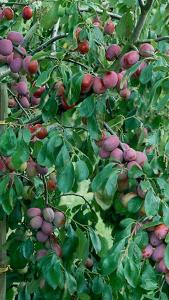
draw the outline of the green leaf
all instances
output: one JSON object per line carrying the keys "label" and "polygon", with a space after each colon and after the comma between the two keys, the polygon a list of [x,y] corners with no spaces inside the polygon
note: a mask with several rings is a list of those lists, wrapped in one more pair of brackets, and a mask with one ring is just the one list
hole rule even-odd
{"label": "green leaf", "polygon": [[127,257],[125,261],[124,272],[125,279],[127,280],[128,284],[134,288],[136,288],[137,284],[138,284],[139,276],[139,270],[136,263],[129,258]]}
{"label": "green leaf", "polygon": [[78,228],[76,231],[76,232],[78,239],[78,245],[76,251],[76,256],[84,262],[87,258],[89,254],[89,241],[86,236],[84,232],[80,229]]}
{"label": "green leaf", "polygon": [[94,192],[96,192],[103,189],[105,185],[107,180],[113,171],[113,166],[114,164],[112,163],[110,163],[104,167],[101,172],[98,173],[92,182],[92,186],[91,184],[92,190]]}
{"label": "green leaf", "polygon": [[95,250],[96,254],[98,254],[101,250],[101,242],[96,232],[91,228],[89,228],[89,232],[92,244]]}
{"label": "green leaf", "polygon": [[28,161],[30,155],[30,151],[28,145],[22,140],[23,141],[18,141],[17,146],[12,156],[12,163],[17,170],[21,165],[23,163],[27,161]]}
{"label": "green leaf", "polygon": [[128,211],[132,213],[134,213],[138,212],[143,204],[143,200],[142,199],[138,197],[135,197],[129,201],[128,204]]}
{"label": "green leaf", "polygon": [[149,264],[148,263],[145,267],[141,277],[141,287],[146,290],[155,290],[158,286],[156,275],[154,268]]}
{"label": "green leaf", "polygon": [[94,277],[94,278],[92,282],[92,290],[94,294],[98,295],[102,293],[104,286],[103,280],[101,276],[98,276]]}
{"label": "green leaf", "polygon": [[50,78],[52,71],[53,73],[54,67],[52,67],[50,68],[46,71],[44,71],[39,75],[37,80],[36,82],[36,86],[39,87],[40,87],[46,83],[47,83]]}
{"label": "green leaf", "polygon": [[159,207],[160,201],[161,200],[157,197],[156,197],[152,191],[153,190],[151,190],[147,192],[146,195],[144,203],[145,213],[146,211],[147,216],[156,216],[154,215],[158,214]]}
{"label": "green leaf", "polygon": [[77,288],[77,283],[75,279],[70,273],[66,272],[65,271],[66,285],[68,290],[70,294],[71,295],[72,295],[76,292]]}
{"label": "green leaf", "polygon": [[112,289],[110,285],[105,284],[104,287],[103,291],[102,292],[102,300],[113,300]]}
{"label": "green leaf", "polygon": [[166,266],[169,270],[169,244],[167,244],[165,251],[164,257],[164,261],[166,265]]}
{"label": "green leaf", "polygon": [[163,210],[163,220],[166,225],[169,226],[169,208],[166,204],[162,206],[164,207],[162,208]]}
{"label": "green leaf", "polygon": [[74,181],[74,168],[72,162],[70,162],[72,161],[68,162],[58,174],[58,187],[61,192],[65,193],[70,191],[73,185]]}
{"label": "green leaf", "polygon": [[16,147],[17,139],[16,141],[16,136],[13,130],[14,129],[9,128],[1,135],[0,144],[0,151],[3,155],[8,156],[12,155],[12,154],[14,151]]}
{"label": "green leaf", "polygon": [[93,114],[95,110],[95,104],[94,97],[93,95],[88,97],[81,103],[80,109],[80,113],[81,117],[91,117]]}
{"label": "green leaf", "polygon": [[115,271],[118,265],[118,261],[121,255],[123,250],[124,250],[126,238],[123,238],[120,242],[116,243],[103,259],[101,261],[101,267],[103,275],[108,275]]}
{"label": "green leaf", "polygon": [[100,132],[101,134],[100,130],[97,120],[96,116],[92,115],[92,116],[88,118],[87,123],[87,127],[89,132],[89,136],[90,135],[92,139],[98,140],[100,136]]}
{"label": "green leaf", "polygon": [[108,179],[108,180],[105,186],[105,191],[108,196],[113,196],[115,193],[117,189],[117,183],[118,175],[119,171],[116,170],[113,172],[112,173]]}
{"label": "green leaf", "polygon": [[27,240],[23,242],[21,246],[21,250],[23,255],[26,259],[29,259],[33,253],[34,249],[34,245],[32,240],[31,239],[27,239]]}
{"label": "green leaf", "polygon": [[130,39],[134,26],[133,15],[131,12],[126,12],[128,13],[124,13],[121,19],[118,23],[116,27],[116,32],[118,37],[121,41],[125,41]]}
{"label": "green leaf", "polygon": [[81,160],[78,160],[76,163],[76,167],[75,172],[77,181],[82,181],[88,178],[89,174],[89,171],[87,166],[85,162]]}
{"label": "green leaf", "polygon": [[149,64],[148,66],[143,69],[140,75],[139,79],[142,84],[147,84],[150,80],[151,82],[152,76],[152,71],[153,67],[152,64]]}
{"label": "green leaf", "polygon": [[79,97],[81,90],[81,85],[84,74],[81,73],[83,72],[78,72],[80,73],[76,73],[73,77],[72,75],[71,82],[71,92],[73,97],[72,101],[69,101],[69,103],[70,105],[77,101],[77,100]]}

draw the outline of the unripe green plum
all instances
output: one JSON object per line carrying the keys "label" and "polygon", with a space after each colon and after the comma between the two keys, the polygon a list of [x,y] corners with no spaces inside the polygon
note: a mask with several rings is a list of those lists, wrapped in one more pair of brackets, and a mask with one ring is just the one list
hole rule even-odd
{"label": "unripe green plum", "polygon": [[27,162],[25,162],[21,164],[18,170],[21,172],[24,172],[27,168]]}
{"label": "unripe green plum", "polygon": [[110,154],[110,158],[114,159],[113,160],[122,162],[123,160],[123,151],[121,149],[117,148],[115,148]]}
{"label": "unripe green plum", "polygon": [[108,61],[112,61],[119,57],[119,56],[121,52],[121,48],[120,46],[116,44],[113,44],[109,46],[106,51],[105,56]]}
{"label": "unripe green plum", "polygon": [[13,46],[11,41],[7,39],[1,39],[0,42],[0,54],[4,56],[6,56],[10,55],[13,51]]}
{"label": "unripe green plum", "polygon": [[123,205],[123,206],[127,208],[128,206],[129,201],[134,198],[137,197],[137,194],[133,192],[130,192],[126,194],[121,197],[121,201]]}
{"label": "unripe green plum", "polygon": [[148,259],[146,258],[150,258],[153,253],[153,248],[151,244],[149,244],[143,249],[142,254],[143,258]]}
{"label": "unripe green plum", "polygon": [[41,228],[43,220],[42,219],[40,216],[36,216],[34,217],[30,220],[30,224],[31,228],[36,229],[37,229]]}
{"label": "unripe green plum", "polygon": [[166,247],[165,244],[161,244],[154,249],[151,259],[152,257],[152,260],[157,262],[163,259]]}
{"label": "unripe green plum", "polygon": [[8,39],[15,45],[17,46],[22,44],[24,40],[23,36],[20,32],[12,31],[8,33],[7,38]]}
{"label": "unripe green plum", "polygon": [[64,226],[66,219],[65,221],[65,216],[63,212],[59,211],[55,211],[54,216],[54,218],[53,222],[56,227],[59,228],[63,226]]}
{"label": "unripe green plum", "polygon": [[103,83],[106,88],[113,88],[117,85],[118,79],[117,75],[114,71],[110,71],[106,73],[105,73],[103,77]]}
{"label": "unripe green plum", "polygon": [[131,161],[135,161],[136,159],[136,151],[134,149],[130,148],[130,149],[124,151],[124,160],[128,162]]}
{"label": "unripe green plum", "polygon": [[29,208],[27,211],[27,216],[31,218],[38,216],[41,216],[41,209],[37,208]]}
{"label": "unripe green plum", "polygon": [[46,208],[44,208],[43,211],[43,216],[46,221],[50,223],[52,223],[54,219],[54,212],[52,208],[48,207]]}
{"label": "unripe green plum", "polygon": [[43,232],[42,231],[38,231],[36,235],[36,239],[41,243],[45,243],[48,239],[48,235],[47,235]]}
{"label": "unripe green plum", "polygon": [[98,94],[102,94],[106,91],[106,87],[105,87],[102,79],[98,77],[95,77],[93,83],[93,89],[94,93]]}
{"label": "unripe green plum", "polygon": [[21,70],[22,64],[22,59],[20,58],[16,58],[14,59],[13,59],[9,66],[10,66],[10,68],[13,73],[17,73]]}
{"label": "unripe green plum", "polygon": [[148,43],[143,43],[145,44],[141,44],[139,50],[140,55],[144,57],[150,57],[154,55],[155,51],[154,47],[150,44]]}
{"label": "unripe green plum", "polygon": [[43,222],[41,228],[41,229],[45,234],[50,235],[52,232],[53,228],[51,224],[51,223],[44,221]]}
{"label": "unripe green plum", "polygon": [[119,136],[113,135],[112,135],[108,137],[103,141],[103,148],[104,150],[109,152],[109,151],[111,152],[112,151],[119,146],[120,142],[119,138],[117,137]]}

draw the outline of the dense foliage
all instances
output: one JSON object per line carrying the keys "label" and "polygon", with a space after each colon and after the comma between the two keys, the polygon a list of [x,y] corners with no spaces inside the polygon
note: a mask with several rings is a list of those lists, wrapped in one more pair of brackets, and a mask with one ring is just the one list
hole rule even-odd
{"label": "dense foliage", "polygon": [[[2,237],[0,241],[0,260],[1,300],[49,300],[53,299],[64,300],[110,300],[169,299],[169,171],[168,104],[169,95],[168,74],[169,68],[168,1],[145,1],[83,0],[29,1],[29,4],[19,0],[0,2],[0,186],[0,222]],[[4,290],[6,276],[6,296]]]}

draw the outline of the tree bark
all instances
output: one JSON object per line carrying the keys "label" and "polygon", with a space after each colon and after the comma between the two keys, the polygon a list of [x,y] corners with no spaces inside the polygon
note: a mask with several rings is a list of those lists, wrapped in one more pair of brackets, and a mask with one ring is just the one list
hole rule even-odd
{"label": "tree bark", "polygon": [[[1,221],[0,219],[0,269],[3,270],[6,266],[6,252],[3,246],[5,244],[6,240],[6,218],[5,215]],[[7,116],[8,102],[8,98],[7,85],[5,84],[0,84],[0,122],[4,121]],[[6,273],[4,272],[0,273],[0,300],[6,300]],[[2,134],[5,129],[5,125],[0,124],[0,135],[2,135]]]}

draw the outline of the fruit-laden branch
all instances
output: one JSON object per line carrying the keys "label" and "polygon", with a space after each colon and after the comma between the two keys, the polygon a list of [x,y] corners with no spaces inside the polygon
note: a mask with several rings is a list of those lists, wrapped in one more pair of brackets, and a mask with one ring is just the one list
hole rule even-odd
{"label": "fruit-laden branch", "polygon": [[[4,248],[3,247],[6,241],[6,218],[4,215],[3,218],[0,222],[0,232],[1,230],[0,239],[0,268],[1,270],[6,269],[6,252]],[[0,84],[0,121],[5,121],[5,120],[7,116],[8,102],[8,98],[7,85],[5,84]],[[6,298],[6,274],[7,273],[4,272],[0,273],[0,298],[1,300],[5,300]],[[5,126],[4,125],[0,125],[0,135],[2,134],[5,128]]]}
{"label": "fruit-laden branch", "polygon": [[54,37],[51,38],[51,39],[46,42],[42,44],[34,50],[32,52],[31,50],[31,55],[33,55],[38,52],[47,48],[54,42],[60,39],[62,39],[68,36],[68,34],[64,34]]}
{"label": "fruit-laden branch", "polygon": [[141,10],[141,14],[139,18],[135,28],[132,35],[131,39],[133,43],[137,42],[137,41],[139,38],[142,30],[144,26],[145,22],[147,18],[148,13],[153,3],[153,0],[147,0],[147,2],[144,6],[140,6]]}
{"label": "fruit-laden branch", "polygon": [[[15,46],[13,46],[13,48],[16,52],[24,57],[27,55],[19,48]],[[4,38],[0,36],[0,40]]]}
{"label": "fruit-laden branch", "polygon": [[15,5],[26,6],[31,4],[29,3],[22,3],[16,2],[12,2],[8,1],[10,2],[4,1],[6,2],[2,2],[1,1],[0,6],[3,5],[9,5],[7,6]]}
{"label": "fruit-laden branch", "polygon": [[151,43],[153,41],[159,42],[160,41],[167,40],[168,41],[169,40],[169,36],[162,36],[160,37],[149,39],[137,41],[137,43],[140,43],[138,44],[143,43]]}
{"label": "fruit-laden branch", "polygon": [[[121,15],[116,14],[111,12],[105,12],[113,19],[121,20],[119,19],[121,19]],[[79,8],[80,12],[90,12],[90,9],[88,8]],[[102,14],[104,11],[101,9],[97,9],[94,11],[98,14]]]}

